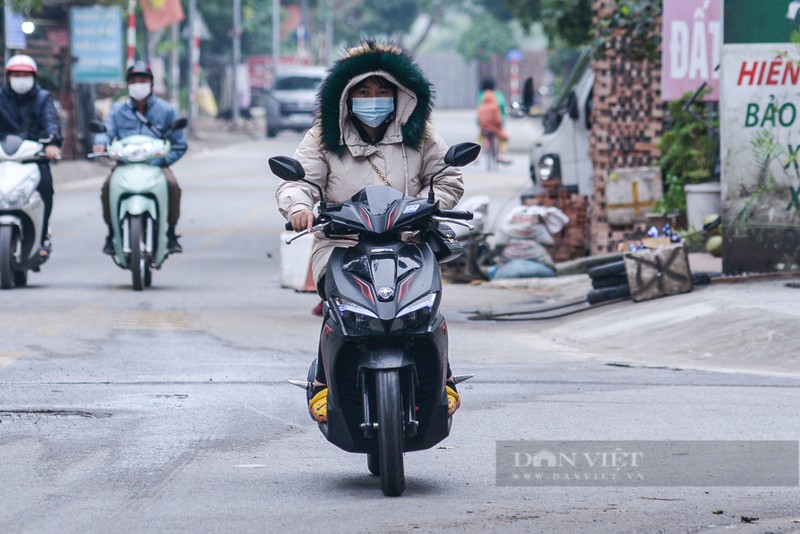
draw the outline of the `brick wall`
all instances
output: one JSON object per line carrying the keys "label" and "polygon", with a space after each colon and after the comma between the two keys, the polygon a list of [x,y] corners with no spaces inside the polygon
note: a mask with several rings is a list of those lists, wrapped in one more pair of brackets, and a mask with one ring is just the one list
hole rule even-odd
{"label": "brick wall", "polygon": [[[660,154],[657,145],[662,129],[664,115],[660,92],[660,62],[632,62],[619,52],[630,47],[630,39],[623,35],[617,35],[610,39],[604,57],[592,61],[595,77],[590,145],[590,154],[593,164],[593,188],[590,219],[591,253],[599,254],[616,250],[617,245],[633,232],[633,226],[619,227],[610,225],[606,215],[606,176],[613,169],[649,166],[656,166]],[[594,24],[613,13],[614,4],[613,0],[593,0]],[[660,22],[655,26],[660,28]]]}
{"label": "brick wall", "polygon": [[586,256],[589,250],[588,200],[586,196],[575,193],[567,193],[566,189],[562,188],[551,182],[545,182],[543,195],[537,196],[537,205],[553,206],[561,210],[570,219],[558,234],[553,235],[555,245],[546,248],[556,263]]}

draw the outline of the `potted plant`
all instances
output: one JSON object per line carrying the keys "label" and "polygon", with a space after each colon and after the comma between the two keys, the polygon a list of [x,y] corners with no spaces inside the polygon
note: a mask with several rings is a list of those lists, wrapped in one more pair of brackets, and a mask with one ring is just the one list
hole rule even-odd
{"label": "potted plant", "polygon": [[701,229],[704,216],[720,210],[719,169],[719,120],[711,106],[698,101],[712,90],[703,85],[697,92],[684,94],[681,99],[668,103],[668,126],[658,143],[662,154],[659,162],[665,179],[665,193],[656,205],[656,210],[664,214],[679,214],[678,218],[688,228]]}

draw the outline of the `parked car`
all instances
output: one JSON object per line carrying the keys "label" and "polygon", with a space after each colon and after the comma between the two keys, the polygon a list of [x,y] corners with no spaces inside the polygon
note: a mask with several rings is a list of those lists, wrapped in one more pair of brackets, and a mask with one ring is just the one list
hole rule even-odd
{"label": "parked car", "polygon": [[317,91],[324,78],[327,70],[323,67],[298,67],[283,67],[277,73],[273,87],[268,93],[266,105],[266,136],[271,138],[276,136],[281,130],[289,130],[304,131],[312,125],[316,108],[316,97]]}
{"label": "parked car", "polygon": [[[591,58],[589,52],[584,52],[567,78],[561,91],[543,117],[544,134],[531,145],[530,152],[530,175],[534,185],[540,186],[546,181],[558,181],[569,191],[587,195],[591,194],[592,165],[589,155],[589,139],[591,131],[591,115],[594,75],[590,62]],[[523,106],[528,109],[531,103],[524,101]]]}

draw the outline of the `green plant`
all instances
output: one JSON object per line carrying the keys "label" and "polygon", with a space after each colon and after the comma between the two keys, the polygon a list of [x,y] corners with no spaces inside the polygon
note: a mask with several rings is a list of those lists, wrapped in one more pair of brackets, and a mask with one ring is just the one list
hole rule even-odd
{"label": "green plant", "polygon": [[719,123],[717,118],[713,117],[709,106],[700,102],[704,96],[711,91],[707,87],[698,97],[694,105],[696,114],[703,120],[699,120],[686,110],[685,106],[692,96],[692,92],[687,92],[678,100],[671,102],[668,106],[668,126],[658,143],[662,155],[659,161],[665,181],[665,193],[656,205],[656,210],[664,214],[677,211],[685,214],[686,206],[684,187],[689,184],[696,184],[711,180],[713,166],[717,156],[718,148],[717,132]]}
{"label": "green plant", "polygon": [[594,42],[597,56],[600,57],[607,52],[608,44],[615,35],[623,33],[630,41],[629,47],[613,49],[615,54],[626,54],[631,61],[658,61],[662,39],[660,26],[661,22],[662,0],[614,0],[615,8],[611,16],[600,20],[594,32],[595,37]]}

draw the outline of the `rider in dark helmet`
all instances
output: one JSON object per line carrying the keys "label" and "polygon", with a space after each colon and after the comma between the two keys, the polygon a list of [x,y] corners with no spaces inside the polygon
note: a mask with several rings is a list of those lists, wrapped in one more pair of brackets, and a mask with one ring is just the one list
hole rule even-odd
{"label": "rider in dark helmet", "polygon": [[[126,75],[129,99],[115,104],[105,122],[106,132],[97,135],[95,139],[94,152],[102,152],[106,150],[106,145],[115,139],[122,138],[137,134],[159,137],[180,117],[177,110],[169,103],[152,93],[154,78],[151,68],[145,63],[140,61],[127,68]],[[163,158],[152,160],[150,164],[162,167],[167,181],[169,202],[168,215],[167,250],[172,253],[183,252],[176,233],[176,226],[179,220],[181,191],[176,179],[169,166],[183,156],[187,148],[187,139],[182,129],[170,133],[168,139],[171,145],[171,152]],[[109,187],[111,175],[102,186],[101,195],[104,219],[108,227],[108,234],[102,252],[109,254],[114,254],[112,229],[109,210]]]}

